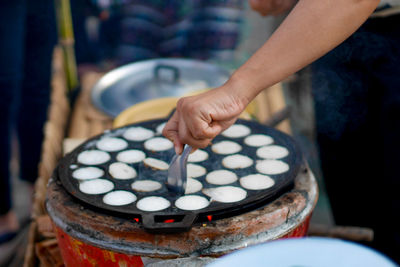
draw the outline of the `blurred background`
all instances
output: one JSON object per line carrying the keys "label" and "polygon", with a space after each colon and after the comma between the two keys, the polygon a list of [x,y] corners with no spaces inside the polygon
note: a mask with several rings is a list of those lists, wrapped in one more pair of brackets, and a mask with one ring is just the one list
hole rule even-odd
{"label": "blurred background", "polygon": [[[95,83],[99,77],[110,71],[123,65],[144,60],[162,58],[186,58],[205,61],[222,67],[232,72],[243,63],[266,41],[286,15],[275,17],[263,17],[251,10],[246,0],[194,0],[188,1],[170,0],[166,1],[160,0],[89,0],[83,1],[71,0],[68,6],[68,1],[56,1],[56,12],[59,22],[59,48],[65,61],[63,67],[54,62],[53,75],[66,75],[67,89],[74,105],[78,104],[77,95],[83,96]],[[289,120],[292,135],[300,144],[309,164],[317,179],[320,191],[319,199],[311,220],[312,224],[333,226],[334,222],[330,210],[329,201],[325,193],[323,177],[319,168],[318,153],[315,146],[314,119],[309,71],[307,67],[283,81],[281,87],[286,105],[290,107]],[[11,163],[14,201],[14,207],[20,220],[30,216],[31,211],[28,186],[18,179],[18,154],[16,152]],[[97,128],[91,135],[101,132],[104,127],[110,127],[110,118],[103,114],[90,115],[88,117],[99,119],[106,126]],[[20,246],[9,266],[20,266],[26,247]],[[39,170],[39,177],[50,175],[53,166],[48,167],[47,173],[42,163],[42,170]],[[42,185],[37,185],[38,198],[44,200],[44,194],[39,193]],[[72,120],[63,124],[73,125],[73,119],[82,115],[71,114]],[[40,207],[33,207],[33,213],[41,214]],[[66,70],[63,74],[57,73],[57,66]],[[69,136],[73,137],[73,130],[69,129]],[[23,234],[28,239],[28,229]],[[66,4],[70,11],[65,14]],[[54,60],[61,58],[56,53]]]}
{"label": "blurred background", "polygon": [[[75,49],[78,71],[81,76],[89,70],[104,72],[125,64],[141,60],[170,57],[179,57],[203,60],[215,64],[232,71],[242,64],[266,41],[287,15],[262,17],[257,13],[250,9],[247,1],[241,0],[226,1],[220,0],[164,1],[158,0],[146,1],[135,0],[118,1],[71,1],[71,6],[75,39]],[[302,147],[312,169],[317,177],[321,189],[318,204],[313,216],[314,221],[325,224],[333,224],[328,200],[324,190],[323,178],[319,169],[318,154],[315,145],[313,103],[311,97],[311,89],[310,70],[305,68],[283,82],[282,86],[286,104],[291,110],[289,117],[292,134]]]}

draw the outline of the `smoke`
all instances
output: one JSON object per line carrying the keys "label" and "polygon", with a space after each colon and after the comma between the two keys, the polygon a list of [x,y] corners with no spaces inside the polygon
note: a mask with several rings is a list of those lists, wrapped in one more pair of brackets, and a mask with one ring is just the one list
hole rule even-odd
{"label": "smoke", "polygon": [[359,128],[359,126],[365,124],[371,112],[371,103],[378,102],[384,92],[379,85],[377,76],[381,73],[390,72],[394,68],[398,68],[390,58],[396,49],[390,40],[384,34],[374,33],[365,29],[361,29],[338,47],[317,61],[312,66],[312,83],[317,125],[319,133],[327,136],[334,140],[340,139],[345,131],[351,132]]}

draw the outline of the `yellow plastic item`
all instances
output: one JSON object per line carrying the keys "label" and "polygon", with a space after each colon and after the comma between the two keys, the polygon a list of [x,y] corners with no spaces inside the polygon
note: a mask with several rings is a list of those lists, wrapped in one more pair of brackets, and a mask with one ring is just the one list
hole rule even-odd
{"label": "yellow plastic item", "polygon": [[167,97],[165,98],[160,98],[144,101],[134,105],[128,108],[123,111],[114,119],[113,123],[113,127],[116,128],[124,126],[129,124],[160,118],[164,118],[168,116],[176,106],[176,104],[179,99],[178,97]]}
{"label": "yellow plastic item", "polygon": [[[121,112],[114,120],[113,127],[116,128],[131,124],[153,119],[164,118],[168,116],[173,110],[176,106],[176,104],[180,97],[167,97],[161,98],[153,99],[141,102],[130,107]],[[255,117],[256,106],[252,102],[240,116],[240,118],[245,119],[251,119]],[[186,96],[198,94],[204,92],[209,89],[197,91],[196,92],[185,95]]]}

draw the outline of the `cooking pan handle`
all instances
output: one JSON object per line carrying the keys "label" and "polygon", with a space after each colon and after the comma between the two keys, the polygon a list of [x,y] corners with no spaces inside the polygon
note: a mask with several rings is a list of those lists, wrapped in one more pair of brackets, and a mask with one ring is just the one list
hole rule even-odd
{"label": "cooking pan handle", "polygon": [[[172,83],[178,83],[178,82],[180,78],[180,72],[178,68],[174,66],[161,64],[159,65],[157,65],[154,69],[154,74],[155,80],[160,81],[162,80],[171,82]],[[171,73],[172,71],[172,81],[171,79],[169,80],[162,77],[161,72],[163,72],[163,70]],[[165,74],[164,76],[166,76]],[[169,75],[168,77],[170,77]]]}
{"label": "cooking pan handle", "polygon": [[152,233],[159,234],[175,233],[189,231],[194,223],[198,216],[197,214],[193,213],[189,213],[182,215],[181,220],[172,222],[166,222],[162,221],[160,222],[157,218],[163,217],[162,215],[152,214],[142,214],[142,222],[143,226],[147,231]]}

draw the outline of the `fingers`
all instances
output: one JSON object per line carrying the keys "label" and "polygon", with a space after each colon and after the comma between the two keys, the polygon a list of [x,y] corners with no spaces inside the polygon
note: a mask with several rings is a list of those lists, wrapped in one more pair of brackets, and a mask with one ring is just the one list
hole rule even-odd
{"label": "fingers", "polygon": [[[208,146],[213,138],[195,138],[189,129],[187,124],[182,116],[180,116],[178,109],[170,119],[165,126],[162,133],[163,135],[174,143],[174,149],[177,154],[181,154],[183,151],[184,144],[187,144],[193,147],[194,149],[201,148]],[[214,137],[216,136],[211,136]]]}
{"label": "fingers", "polygon": [[163,129],[162,134],[168,139],[174,143],[174,147],[175,151],[177,154],[181,154],[183,150],[183,145],[185,144],[180,141],[178,132],[179,130],[179,124],[178,111],[175,111],[174,113]]}
{"label": "fingers", "polygon": [[162,134],[174,143],[174,149],[177,154],[182,154],[184,144],[187,144],[193,147],[194,149],[207,147],[218,132],[217,130],[212,130],[208,132],[217,133],[211,135],[207,132],[207,136],[209,135],[212,137],[204,137],[198,138],[204,135],[196,135],[194,138],[193,134],[185,121],[183,116],[180,115],[178,109],[170,119],[167,123],[163,130]]}
{"label": "fingers", "polygon": [[209,145],[214,138],[222,131],[232,125],[242,110],[242,105],[236,101],[231,95],[223,91],[215,89],[197,96],[181,98],[178,102],[176,110],[169,121],[164,128],[163,133],[166,137],[174,143],[175,150],[179,155],[183,150],[183,145],[187,144],[191,146],[195,149],[200,148],[204,148]]}
{"label": "fingers", "polygon": [[209,145],[212,139],[213,138],[195,138],[189,128],[183,117],[180,118],[179,127],[179,137],[180,141],[193,147],[194,148],[204,148]]}

